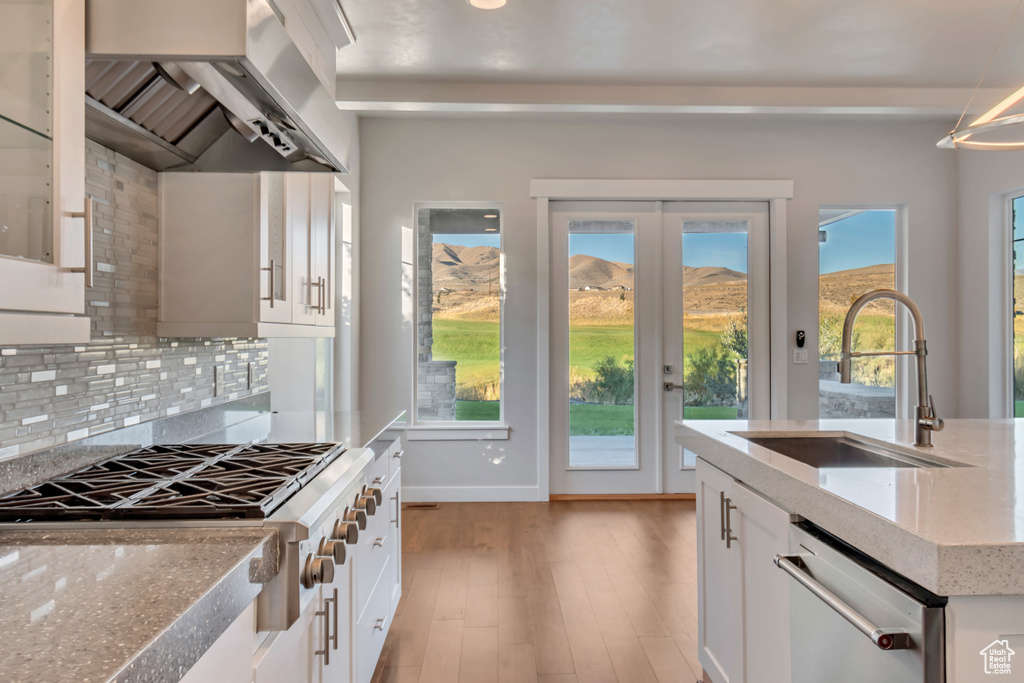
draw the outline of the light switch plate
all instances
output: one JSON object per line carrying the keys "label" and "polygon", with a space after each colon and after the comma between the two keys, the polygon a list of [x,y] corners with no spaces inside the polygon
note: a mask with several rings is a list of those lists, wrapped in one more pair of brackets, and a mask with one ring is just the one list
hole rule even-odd
{"label": "light switch plate", "polygon": [[793,364],[808,364],[808,349],[793,349]]}

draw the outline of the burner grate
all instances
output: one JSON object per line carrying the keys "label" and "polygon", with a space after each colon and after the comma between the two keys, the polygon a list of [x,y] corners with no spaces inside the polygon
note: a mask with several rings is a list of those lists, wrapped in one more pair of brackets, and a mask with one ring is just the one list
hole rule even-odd
{"label": "burner grate", "polygon": [[339,444],[253,444],[249,445],[207,445],[151,446],[84,468],[76,472],[0,498],[0,521],[46,521],[265,518],[345,450]]}

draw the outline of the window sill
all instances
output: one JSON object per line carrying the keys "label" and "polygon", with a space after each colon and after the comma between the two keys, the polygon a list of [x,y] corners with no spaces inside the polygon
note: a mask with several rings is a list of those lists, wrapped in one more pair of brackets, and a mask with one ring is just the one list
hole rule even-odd
{"label": "window sill", "polygon": [[458,441],[509,440],[509,427],[503,424],[495,423],[487,423],[462,426],[461,424],[443,423],[435,425],[418,425],[408,427],[406,432],[408,441]]}

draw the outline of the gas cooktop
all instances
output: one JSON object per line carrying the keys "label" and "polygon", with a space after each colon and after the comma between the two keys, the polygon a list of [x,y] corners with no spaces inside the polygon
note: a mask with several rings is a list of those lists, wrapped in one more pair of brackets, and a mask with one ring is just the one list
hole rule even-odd
{"label": "gas cooktop", "polygon": [[156,445],[136,450],[0,498],[0,522],[31,521],[264,519],[345,450],[342,444],[252,444],[248,445]]}

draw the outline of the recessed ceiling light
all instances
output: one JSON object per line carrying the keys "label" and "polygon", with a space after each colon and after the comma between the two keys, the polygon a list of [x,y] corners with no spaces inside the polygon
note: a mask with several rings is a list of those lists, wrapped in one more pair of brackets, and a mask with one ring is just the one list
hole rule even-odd
{"label": "recessed ceiling light", "polygon": [[497,231],[497,228],[485,228],[485,231],[491,232],[493,231]]}
{"label": "recessed ceiling light", "polygon": [[498,9],[502,7],[506,4],[506,0],[467,0],[468,4],[476,8],[488,10]]}
{"label": "recessed ceiling light", "polygon": [[487,218],[496,218],[499,216],[496,214],[486,214],[482,217]]}

